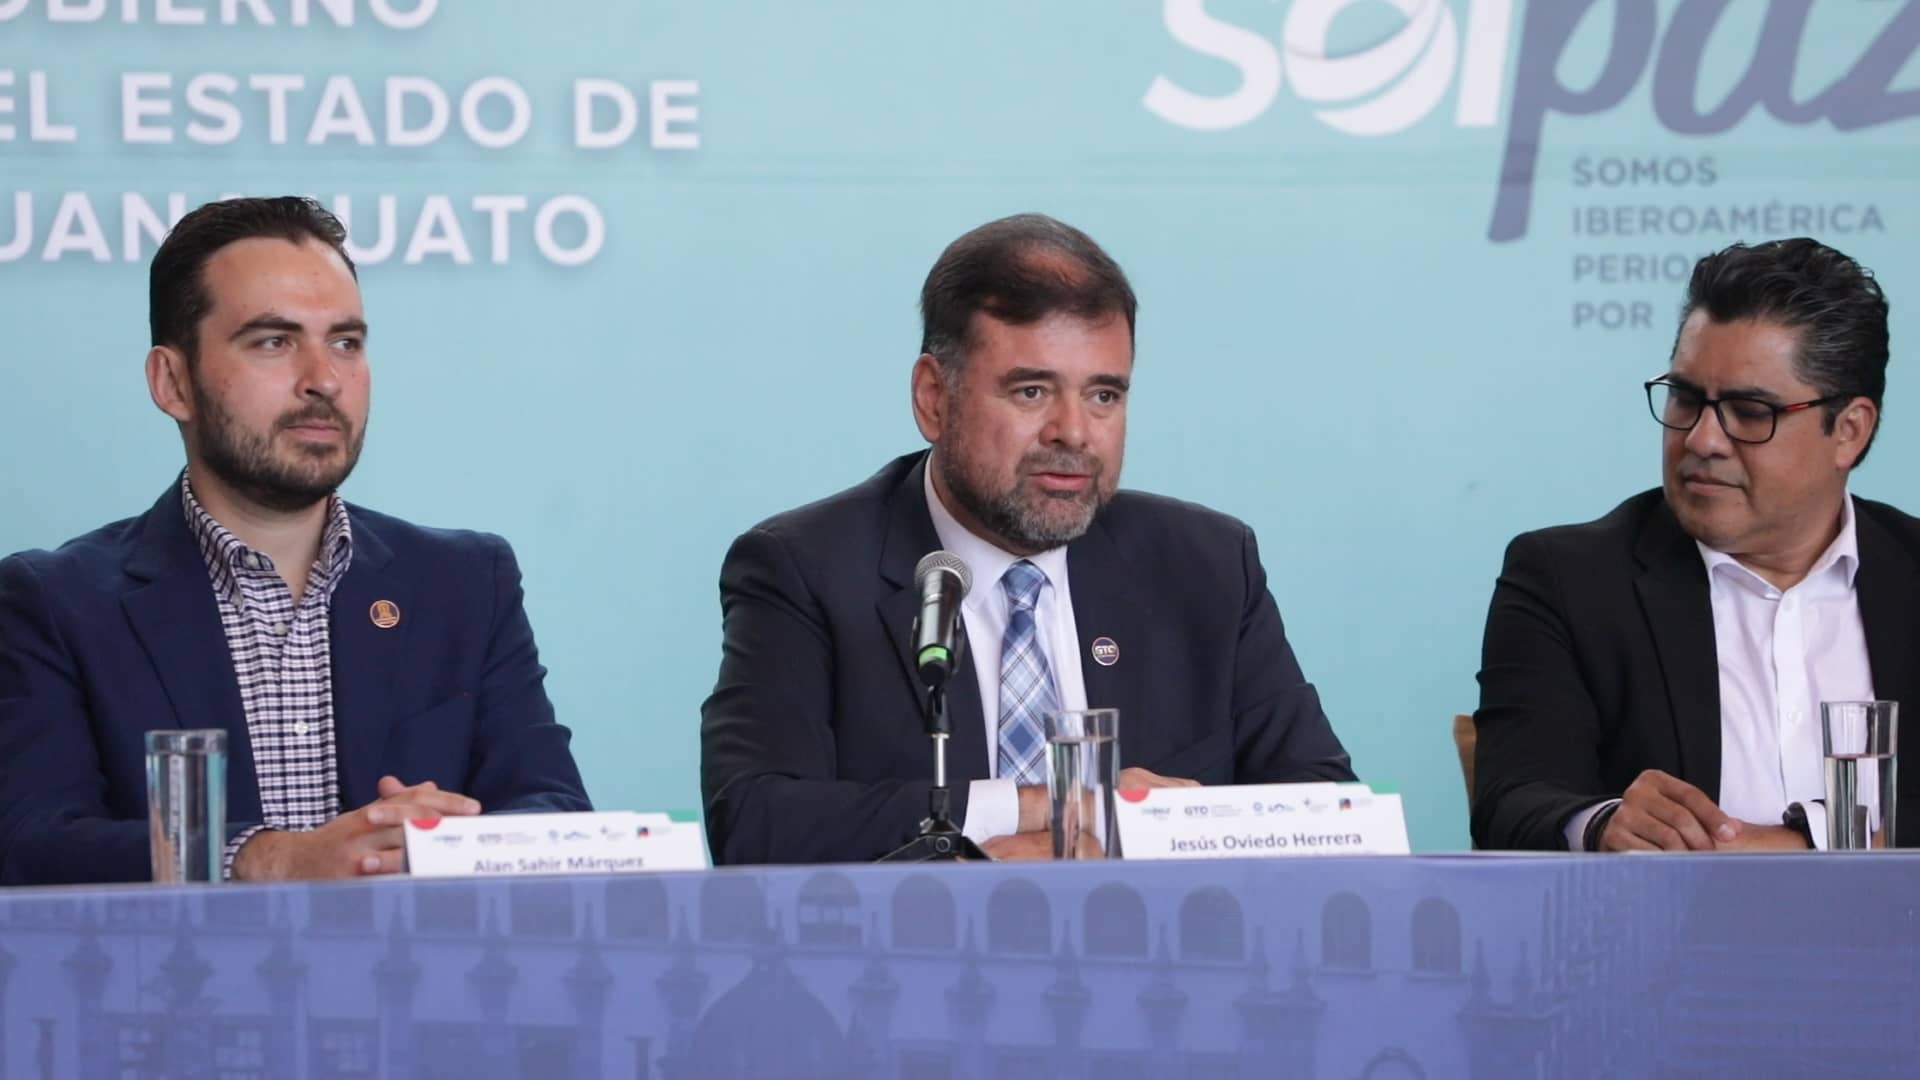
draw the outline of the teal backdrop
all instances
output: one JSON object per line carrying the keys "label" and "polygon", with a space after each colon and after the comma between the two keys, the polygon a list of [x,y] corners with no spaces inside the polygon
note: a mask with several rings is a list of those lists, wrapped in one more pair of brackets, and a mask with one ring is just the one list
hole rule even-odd
{"label": "teal backdrop", "polygon": [[[1920,448],[1908,409],[1920,215],[1920,10],[1915,4],[1370,0],[998,0],[437,3],[425,0],[0,0],[0,549],[46,546],[146,507],[181,466],[178,437],[144,390],[146,220],[232,192],[347,198],[372,326],[374,417],[350,498],[419,522],[497,530],[516,545],[550,684],[596,802],[609,807],[697,807],[698,711],[719,660],[717,568],[731,538],[765,516],[852,485],[919,441],[907,410],[919,281],[947,241],[990,217],[1041,209],[1087,229],[1126,266],[1142,299],[1126,483],[1233,512],[1254,526],[1290,636],[1364,779],[1404,794],[1417,850],[1466,847],[1465,797],[1448,734],[1451,715],[1474,707],[1481,625],[1506,541],[1524,529],[1594,517],[1658,479],[1658,437],[1639,384],[1663,369],[1691,260],[1732,241],[1811,233],[1862,259],[1892,294],[1894,353],[1884,431],[1854,490],[1913,508]],[[617,82],[633,95],[630,136],[614,95],[601,93],[584,141],[575,128],[576,81]],[[445,131],[433,131],[435,91],[447,100]]]}

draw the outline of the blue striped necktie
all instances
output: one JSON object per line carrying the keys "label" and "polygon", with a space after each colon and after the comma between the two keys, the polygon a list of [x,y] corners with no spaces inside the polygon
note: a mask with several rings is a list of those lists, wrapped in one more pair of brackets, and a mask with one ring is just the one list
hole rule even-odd
{"label": "blue striped necktie", "polygon": [[1040,593],[1047,580],[1045,574],[1030,562],[1022,560],[1013,563],[1000,582],[1009,602],[1009,617],[1002,647],[999,698],[998,777],[1026,785],[1045,783],[1044,746],[1044,717],[1060,707],[1051,671],[1037,633],[1034,610]]}

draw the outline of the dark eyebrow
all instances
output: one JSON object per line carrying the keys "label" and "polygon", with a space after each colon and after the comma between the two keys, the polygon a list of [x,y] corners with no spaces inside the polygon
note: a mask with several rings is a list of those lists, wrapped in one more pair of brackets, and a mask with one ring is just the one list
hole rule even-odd
{"label": "dark eyebrow", "polygon": [[1050,369],[1023,367],[1017,367],[1009,370],[1002,378],[1002,383],[1008,385],[1026,382],[1038,382],[1059,383],[1058,373]]}
{"label": "dark eyebrow", "polygon": [[[1036,368],[1012,368],[1003,376],[1002,383],[1009,385],[1032,382],[1043,382],[1057,384],[1061,381],[1058,373],[1050,369]],[[1123,377],[1109,374],[1100,374],[1088,378],[1088,385],[1110,388],[1125,393],[1130,387],[1130,381]]]}
{"label": "dark eyebrow", "polygon": [[[1752,386],[1726,387],[1718,397],[1723,400],[1730,398],[1757,400],[1770,403],[1779,403],[1782,399],[1772,391],[1762,387]],[[1708,396],[1703,388],[1688,380],[1673,374],[1668,374],[1662,378],[1671,385],[1702,397]]]}
{"label": "dark eyebrow", "polygon": [[285,333],[297,333],[303,328],[300,324],[283,316],[270,313],[254,317],[243,324],[231,335],[229,340],[235,340],[254,332],[269,330]]}
{"label": "dark eyebrow", "polygon": [[[263,331],[273,331],[281,333],[300,333],[305,329],[300,323],[277,314],[267,313],[248,320],[231,335],[230,340],[235,340],[252,333]],[[328,337],[351,333],[365,336],[368,331],[367,323],[362,318],[354,317],[334,323],[327,330]]]}
{"label": "dark eyebrow", "polygon": [[1763,387],[1745,386],[1725,388],[1720,396],[1724,399],[1731,398],[1753,399],[1773,403],[1779,403],[1783,399],[1777,394]]}

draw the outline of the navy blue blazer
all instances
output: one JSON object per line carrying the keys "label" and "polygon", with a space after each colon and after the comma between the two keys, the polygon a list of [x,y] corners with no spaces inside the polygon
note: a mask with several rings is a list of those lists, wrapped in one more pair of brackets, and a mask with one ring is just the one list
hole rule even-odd
{"label": "navy blue blazer", "polygon": [[[908,640],[919,597],[912,586],[916,561],[941,546],[925,501],[925,452],[901,457],[853,489],[766,521],[735,540],[722,568],[723,654],[716,687],[702,709],[702,782],[711,852],[720,863],[852,861],[874,859],[911,838],[925,814],[933,764]],[[1121,491],[1067,550],[1076,628],[1084,650],[1104,636],[1119,646],[1117,663],[1082,662],[1088,704],[1120,709],[1121,763],[1212,784],[1354,779],[1349,760],[1291,650],[1250,529],[1236,519],[1186,502]],[[968,783],[988,775],[988,751],[974,660],[997,663],[997,644],[969,647],[948,686],[951,729],[949,769],[955,821],[964,820]]]}
{"label": "navy blue blazer", "polygon": [[[146,513],[85,534],[54,551],[28,551],[0,560],[0,885],[149,880],[143,733],[151,729],[218,728],[227,731],[229,835],[261,820],[256,773],[236,675],[203,556],[189,528],[177,483]],[[410,784],[429,781],[476,798],[486,811],[590,809],[564,727],[556,723],[524,606],[518,566],[506,541],[481,533],[427,529],[350,505],[353,558],[331,601],[330,641],[339,789],[346,810],[374,801],[378,779],[389,773]],[[383,630],[369,613],[378,600],[398,606],[400,621]]]}

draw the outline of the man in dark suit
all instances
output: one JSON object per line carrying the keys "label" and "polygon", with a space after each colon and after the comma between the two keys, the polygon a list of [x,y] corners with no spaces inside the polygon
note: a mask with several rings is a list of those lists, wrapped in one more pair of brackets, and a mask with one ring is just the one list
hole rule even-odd
{"label": "man in dark suit", "polygon": [[1119,490],[1136,300],[1120,268],[1084,233],[1036,214],[988,223],[951,244],[922,288],[923,346],[910,380],[915,421],[934,449],[900,458],[857,487],[766,521],[737,539],[722,565],[723,657],[715,689],[703,708],[703,786],[712,854],[722,863],[844,861],[876,859],[914,836],[927,807],[931,762],[909,637],[916,609],[915,564],[928,552],[945,548],[966,561],[975,581],[961,613],[969,645],[949,684],[955,817],[996,858],[1050,857],[1041,723],[1046,712],[1091,706],[1120,709],[1121,786],[1352,779],[1347,757],[1289,647],[1249,528],[1234,519],[1188,503]]}
{"label": "man in dark suit", "polygon": [[186,216],[163,243],[151,266],[149,388],[156,405],[179,424],[188,455],[185,472],[146,513],[82,536],[54,551],[28,551],[0,561],[0,884],[143,880],[150,876],[143,733],[151,729],[220,728],[228,738],[226,874],[245,879],[345,877],[401,870],[403,820],[493,811],[590,808],[547,695],[511,549],[497,536],[423,528],[347,504],[335,494],[359,456],[368,410],[367,327],[341,224],[311,200],[284,198],[217,202]]}
{"label": "man in dark suit", "polygon": [[[1663,486],[1633,497],[1596,522],[1523,534],[1510,545],[1487,619],[1479,712],[1472,831],[1479,847],[1592,850],[1804,849],[1825,844],[1820,702],[1887,699],[1913,704],[1920,685],[1920,522],[1892,507],[1849,495],[1848,482],[1876,433],[1888,357],[1887,303],[1874,279],[1849,257],[1807,238],[1728,248],[1699,260],[1667,373],[1647,383],[1650,408],[1663,429]],[[1910,814],[1895,818],[1900,842],[1920,840]]]}

